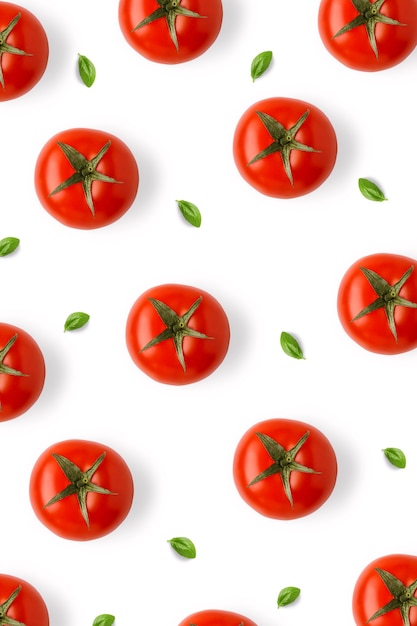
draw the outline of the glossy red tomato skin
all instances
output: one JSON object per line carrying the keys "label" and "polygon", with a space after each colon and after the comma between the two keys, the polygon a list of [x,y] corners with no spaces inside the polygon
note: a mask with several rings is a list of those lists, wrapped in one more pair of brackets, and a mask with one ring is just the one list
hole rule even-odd
{"label": "glossy red tomato skin", "polygon": [[212,609],[204,610],[191,614],[182,621],[178,626],[189,626],[193,625],[198,626],[240,626],[240,624],[244,624],[244,626],[257,626],[257,624],[250,619],[238,613],[224,610]]}
{"label": "glossy red tomato skin", "polygon": [[5,87],[0,86],[0,101],[7,101],[22,96],[32,89],[40,81],[46,69],[49,56],[49,47],[47,35],[39,19],[27,9],[13,3],[0,2],[0,31],[4,30],[17,15],[21,14],[20,19],[11,32],[7,39],[7,44],[26,52],[26,55],[4,53],[1,58],[1,65],[3,72]]}
{"label": "glossy red tomato skin", "polygon": [[49,613],[45,601],[35,587],[23,579],[18,577],[6,574],[0,574],[0,604],[3,604],[18,587],[21,586],[21,590],[15,598],[6,614],[8,618],[12,619],[27,626],[49,626]]}
{"label": "glossy red tomato skin", "polygon": [[30,334],[17,326],[5,323],[0,323],[0,349],[4,348],[11,338],[17,335],[17,339],[7,353],[3,361],[4,365],[20,372],[25,376],[17,376],[4,373],[0,373],[0,422],[9,420],[18,417],[30,409],[38,399],[43,389],[46,375],[46,368],[43,354],[39,346]]}
{"label": "glossy red tomato skin", "polygon": [[338,37],[333,37],[342,27],[359,15],[351,0],[321,0],[318,18],[319,33],[326,48],[337,60],[351,69],[368,72],[378,71],[390,68],[398,64],[411,54],[417,45],[417,1],[385,0],[380,12],[400,22],[405,26],[395,26],[378,23],[375,32],[378,50],[378,59],[375,55],[370,45],[365,26],[358,27]]}
{"label": "glossy red tomato skin", "polygon": [[[128,350],[133,361],[143,372],[158,382],[173,385],[184,385],[197,382],[212,374],[222,363],[227,353],[230,340],[230,328],[228,318],[221,304],[208,292],[193,286],[171,283],[150,288],[135,301],[128,315],[126,327],[126,341]],[[189,337],[184,338],[183,346],[186,368],[185,374],[177,358],[173,340],[169,339],[143,352],[140,351],[152,338],[157,336],[166,328],[149,300],[150,297],[160,300],[169,306],[179,315],[183,315],[201,295],[202,302],[190,319],[189,326],[196,330],[205,334],[212,339],[197,339]]]}
{"label": "glossy red tomato skin", "polygon": [[221,0],[182,0],[181,6],[204,16],[204,18],[177,17],[176,24],[178,43],[178,51],[170,37],[165,18],[159,19],[144,27],[134,30],[137,25],[146,17],[152,14],[159,6],[156,0],[120,0],[118,13],[120,28],[127,42],[138,52],[150,61],[166,64],[176,64],[193,60],[208,50],[216,40],[220,32],[223,18],[223,9]]}
{"label": "glossy red tomato skin", "polygon": [[[50,530],[62,538],[77,541],[86,541],[100,538],[114,531],[126,518],[131,508],[134,494],[134,485],[132,475],[126,462],[115,450],[106,445],[97,442],[77,439],[72,439],[53,444],[40,455],[32,470],[29,489],[31,505],[38,519]],[[87,504],[90,524],[88,528],[81,514],[76,495],[69,496],[47,507],[43,506],[70,483],[52,455],[54,453],[64,456],[74,463],[83,471],[89,469],[103,452],[107,453],[104,460],[93,475],[92,482],[112,491],[115,495],[87,493]]]}
{"label": "glossy red tomato skin", "polygon": [[[238,443],[233,460],[233,476],[236,487],[243,500],[256,511],[266,517],[281,520],[290,520],[306,516],[314,512],[327,501],[334,489],[337,476],[337,461],[335,451],[326,436],[315,427],[302,421],[280,418],[260,422],[249,428]],[[296,462],[321,473],[311,474],[291,471],[290,483],[293,499],[293,507],[285,494],[280,474],[275,474],[249,487],[249,483],[273,462],[256,435],[258,432],[268,435],[277,441],[287,450],[293,447],[308,430],[310,435],[295,457]]]}
{"label": "glossy red tomato skin", "polygon": [[[42,205],[50,215],[66,226],[86,230],[108,226],[123,216],[133,204],[137,194],[139,183],[139,172],[136,160],[129,147],[118,137],[105,131],[87,128],[72,128],[58,133],[48,140],[40,152],[35,167],[35,190]],[[91,160],[110,139],[110,147],[98,165],[96,170],[121,182],[118,183],[96,181],[92,182],[92,193],[95,211],[94,216],[86,202],[81,182],[77,183],[55,194],[49,195],[57,186],[76,172],[60,148],[58,142],[69,144],[84,155],[86,159]]]}
{"label": "glossy red tomato skin", "polygon": [[396,283],[411,266],[416,267],[401,290],[400,295],[406,299],[417,303],[417,260],[402,255],[386,253],[377,253],[362,258],[353,263],[342,278],[338,291],[337,302],[337,308],[340,321],[345,331],[354,341],[367,350],[376,353],[388,355],[394,355],[409,351],[417,347],[417,309],[400,306],[395,307],[395,319],[397,330],[398,340],[397,343],[389,328],[384,310],[380,309],[352,322],[353,317],[378,297],[359,268],[363,267],[375,271],[391,284]]}
{"label": "glossy red tomato skin", "polygon": [[[401,581],[407,587],[417,579],[417,557],[405,554],[390,554],[376,559],[367,565],[358,578],[353,591],[352,608],[355,621],[357,626],[366,626],[373,623],[378,626],[403,626],[401,615],[398,609],[389,612],[369,623],[369,618],[394,598],[390,593],[375,569],[379,568],[388,571]],[[415,624],[417,617],[417,608],[412,607],[410,613],[410,624]]]}
{"label": "glossy red tomato skin", "polygon": [[[329,119],[318,107],[302,100],[280,97],[273,97],[255,103],[249,107],[241,117],[235,130],[233,142],[233,154],[235,163],[239,172],[246,181],[259,192],[275,198],[288,199],[302,196],[315,190],[329,177],[335,165],[337,154],[337,140],[335,131]],[[293,177],[293,186],[285,171],[280,153],[275,153],[249,165],[251,159],[273,142],[271,137],[256,113],[260,111],[269,114],[289,130],[308,109],[310,112],[306,120],[296,134],[296,140],[319,151],[317,152],[308,152],[296,150],[291,151],[290,161]]]}

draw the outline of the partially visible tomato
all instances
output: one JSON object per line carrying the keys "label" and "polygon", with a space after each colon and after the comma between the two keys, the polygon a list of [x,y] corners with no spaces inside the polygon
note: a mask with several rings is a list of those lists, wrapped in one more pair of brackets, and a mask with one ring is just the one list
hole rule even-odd
{"label": "partially visible tomato", "polygon": [[204,610],[191,614],[182,621],[178,626],[258,626],[252,620],[238,613],[222,610],[210,609],[212,610]]}
{"label": "partially visible tomato", "polygon": [[7,2],[0,2],[0,101],[5,101],[22,96],[34,87],[41,79],[46,69],[49,55],[49,46],[46,33],[39,19],[27,9],[16,4]]}
{"label": "partially visible tomato", "polygon": [[377,626],[415,626],[417,622],[417,557],[406,554],[392,554],[377,558],[366,566],[358,578],[354,588],[352,604],[353,614],[357,626],[365,626],[369,624]]}
{"label": "partially visible tomato", "polygon": [[37,159],[35,170],[35,189],[41,204],[53,217],[66,226],[82,229],[93,229],[109,225],[123,216],[134,202],[138,190],[139,180],[139,172],[135,158],[128,146],[119,138],[104,131],[85,128],[75,128],[60,132],[47,141]]}
{"label": "partially visible tomato", "polygon": [[17,417],[29,410],[38,399],[44,387],[46,369],[43,354],[40,348],[33,338],[25,331],[11,324],[0,323],[0,422],[9,420]]}
{"label": "partially visible tomato", "polygon": [[0,624],[6,626],[49,626],[49,616],[47,607],[40,593],[30,584],[26,581],[18,577],[5,574],[0,574]]}
{"label": "partially visible tomato", "polygon": [[243,435],[236,448],[233,464],[233,476],[236,487],[243,500],[259,513],[270,518],[285,520],[293,519],[305,516],[313,512],[323,505],[333,492],[337,476],[337,459],[332,445],[322,432],[310,424],[295,420],[278,418],[268,420],[255,424]]}
{"label": "partially visible tomato", "polygon": [[122,457],[110,447],[97,442],[81,440],[67,440],[52,445],[42,453],[34,465],[30,479],[30,501],[36,516],[48,529],[63,538],[82,541],[100,538],[115,530],[126,518],[131,508],[134,491],[133,479],[128,466]]}
{"label": "partially visible tomato", "polygon": [[390,68],[398,64],[411,54],[417,45],[417,0],[321,0],[318,17],[318,25],[321,38],[328,51],[341,63],[352,69],[363,71],[376,71]]}
{"label": "partially visible tomato", "polygon": [[210,294],[203,290],[191,286],[176,284],[166,284],[150,288],[136,300],[129,313],[126,328],[126,339],[128,350],[135,364],[149,376],[158,382],[175,385],[182,385],[196,382],[208,376],[217,369],[224,359],[229,348],[230,330],[227,315],[218,301]]}
{"label": "partially visible tomato", "polygon": [[338,290],[337,305],[339,318],[346,333],[357,343],[371,352],[390,355],[402,353],[417,347],[417,261],[409,257],[391,253],[378,253],[361,258],[352,264],[343,277]]}
{"label": "partially visible tomato", "polygon": [[221,28],[223,16],[223,9],[221,0],[119,0],[119,22],[122,33],[129,44],[138,52],[146,58],[155,62],[167,64],[175,64],[192,60],[204,53],[214,42],[218,36]]}
{"label": "partially visible tomato", "polygon": [[279,97],[273,97],[256,103],[249,107],[239,120],[234,134],[233,145],[233,155],[238,170],[244,179],[257,190],[265,195],[283,199],[298,197],[309,193],[316,189],[328,178],[334,167],[337,154],[337,139],[333,126],[325,114],[317,107],[301,100]]}

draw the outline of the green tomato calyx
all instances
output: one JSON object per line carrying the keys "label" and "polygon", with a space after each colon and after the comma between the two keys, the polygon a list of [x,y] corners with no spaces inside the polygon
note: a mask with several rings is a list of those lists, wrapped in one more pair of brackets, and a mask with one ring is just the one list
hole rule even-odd
{"label": "green tomato calyx", "polygon": [[414,595],[417,589],[417,579],[410,586],[405,586],[399,579],[389,572],[380,568],[376,568],[375,570],[382,580],[386,587],[393,597],[389,602],[374,613],[368,620],[369,622],[396,609],[400,610],[402,621],[404,626],[410,626],[410,619],[409,615],[411,607],[417,607],[417,599]]}
{"label": "green tomato calyx", "polygon": [[7,616],[8,611],[16,598],[20,592],[23,586],[19,585],[1,605],[0,603],[0,626],[25,626],[25,624]]}
{"label": "green tomato calyx", "polygon": [[21,17],[21,13],[18,13],[10,22],[4,30],[0,31],[0,83],[5,90],[5,85],[1,62],[3,54],[7,53],[16,55],[25,56],[34,56],[7,43],[7,40],[11,32],[15,27]]}
{"label": "green tomato calyx", "polygon": [[10,349],[11,349],[18,337],[18,333],[14,334],[2,349],[0,349],[0,374],[6,374],[16,376],[26,376],[28,375],[19,371],[8,366],[4,362],[4,360]]}

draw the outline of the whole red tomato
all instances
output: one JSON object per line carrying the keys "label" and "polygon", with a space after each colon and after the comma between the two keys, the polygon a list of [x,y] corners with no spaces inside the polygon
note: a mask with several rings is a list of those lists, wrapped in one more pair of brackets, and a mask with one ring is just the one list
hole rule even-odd
{"label": "whole red tomato", "polygon": [[82,541],[95,539],[107,535],[118,527],[128,515],[132,504],[134,489],[132,475],[124,459],[113,449],[100,443],[82,440],[67,440],[52,445],[42,453],[34,465],[30,479],[30,500],[35,514],[48,529],[63,538]]}
{"label": "whole red tomato", "polygon": [[189,61],[201,55],[214,43],[221,29],[223,15],[222,0],[119,0],[119,23],[123,34],[128,43],[138,52],[149,60],[160,63],[173,64]]}
{"label": "whole red tomato", "polygon": [[391,554],[376,559],[365,567],[358,579],[354,588],[352,605],[354,618],[357,626],[365,626],[375,624],[375,626],[411,626],[417,624],[417,557],[405,554]]}
{"label": "whole red tomato", "polygon": [[41,204],[56,219],[67,226],[82,229],[93,229],[109,225],[124,215],[135,199],[139,183],[139,174],[137,164],[133,154],[124,142],[116,136],[103,131],[84,128],[76,128],[60,132],[54,136],[44,145],[37,159],[35,170],[35,189]]}
{"label": "whole red tomato", "polygon": [[39,20],[27,9],[15,4],[6,2],[0,2],[0,102],[16,98],[26,93],[34,87],[42,77],[47,66],[49,54],[49,48],[47,36],[43,27]]}
{"label": "whole red tomato", "polygon": [[233,464],[233,476],[236,487],[243,500],[259,513],[270,518],[285,520],[293,519],[305,516],[315,511],[328,499],[334,488],[337,475],[337,461],[333,447],[323,433],[313,426],[300,421],[279,418],[268,420],[255,424],[243,435],[236,449]]}
{"label": "whole red tomato", "polygon": [[33,586],[23,579],[13,576],[5,574],[0,574],[0,623],[5,625],[16,626],[49,626],[49,616],[46,604],[38,591]]}
{"label": "whole red tomato", "polygon": [[321,185],[329,176],[335,164],[337,153],[337,140],[333,126],[325,114],[318,107],[303,101],[290,98],[273,97],[256,103],[249,107],[239,120],[235,131],[233,143],[233,154],[236,165],[243,178],[258,191],[268,196],[279,198],[294,198],[311,192]]}
{"label": "whole red tomato", "polygon": [[238,613],[222,610],[210,609],[212,610],[203,610],[192,614],[185,618],[178,626],[258,626],[252,620]]}
{"label": "whole red tomato", "polygon": [[11,324],[0,323],[0,422],[15,418],[26,412],[38,399],[44,386],[45,376],[46,371],[44,358],[41,350],[33,338],[25,331]]}
{"label": "whole red tomato", "polygon": [[337,300],[338,315],[345,331],[354,341],[369,351],[382,354],[397,354],[417,348],[417,260],[401,255],[385,253],[378,253],[361,258],[351,265],[341,280]]}
{"label": "whole red tomato", "polygon": [[363,0],[321,0],[318,17],[319,32],[322,40],[328,51],[339,61],[350,68],[362,71],[375,71],[382,70],[395,66],[412,53],[417,44],[417,0]]}
{"label": "whole red tomato", "polygon": [[192,286],[176,284],[165,284],[149,289],[136,300],[129,313],[126,328],[126,341],[129,353],[137,366],[149,376],[158,382],[175,385],[182,385],[198,381],[210,375],[224,360],[229,346],[230,330],[227,315],[218,301],[207,292]]}

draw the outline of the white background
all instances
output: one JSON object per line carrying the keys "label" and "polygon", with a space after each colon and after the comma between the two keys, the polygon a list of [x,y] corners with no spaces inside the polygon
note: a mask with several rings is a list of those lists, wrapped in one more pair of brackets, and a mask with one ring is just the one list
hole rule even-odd
{"label": "white background", "polygon": [[[416,52],[394,69],[368,75],[345,68],[325,50],[317,31],[318,1],[224,0],[223,30],[210,50],[194,61],[176,66],[157,65],[143,58],[126,43],[118,27],[117,0],[27,0],[25,6],[42,21],[50,43],[50,60],[42,81],[26,96],[1,104],[1,235],[21,238],[19,251],[1,260],[1,320],[24,328],[38,341],[46,359],[47,375],[43,393],[33,409],[17,419],[1,424],[1,572],[23,577],[40,591],[49,609],[51,626],[89,626],[98,613],[114,613],[117,625],[175,626],[191,612],[213,607],[242,613],[261,626],[312,624],[349,626],[352,622],[351,599],[356,578],[371,559],[394,552],[416,553],[414,497],[417,462],[415,390],[416,352],[391,357],[368,353],[350,340],[339,323],[335,304],[340,277],[357,258],[376,252],[392,252],[417,257],[415,181]],[[253,423],[276,416],[304,420],[321,429],[332,442],[339,462],[338,482],[330,500],[313,515],[288,523],[264,518],[241,501],[232,481],[232,455],[241,436]],[[124,337],[126,317],[135,299],[149,287],[169,281],[195,285],[212,293],[223,305],[231,324],[231,343],[225,362],[210,378],[196,384],[178,388],[155,383],[135,367],[128,354]],[[136,203],[120,221],[98,231],[78,231],[61,225],[41,208],[32,184],[35,161],[42,146],[55,133],[78,125],[106,130],[126,141],[137,159],[141,180]],[[115,532],[100,540],[79,543],[61,539],[42,526],[31,509],[27,491],[32,466],[43,450],[54,442],[73,437],[96,440],[114,447],[130,465],[136,488],[131,514]],[[332,121],[338,137],[339,155],[331,177],[313,194],[294,200],[276,200],[259,194],[239,176],[232,157],[233,132],[240,116],[254,101],[273,96],[297,97],[319,106]],[[165,540],[178,535],[190,536],[198,548],[196,560],[179,559]],[[358,177],[373,178],[390,199],[382,204],[366,201],[357,190]],[[283,354],[278,341],[282,329],[294,334],[302,345],[307,360],[298,362]],[[199,206],[203,219],[201,229],[190,227],[179,214],[175,199],[188,199]],[[77,53],[87,55],[97,67],[97,82],[88,90],[77,76]],[[270,49],[275,57],[269,71],[253,84],[249,64],[257,53]],[[65,334],[62,327],[68,314],[79,309],[92,315],[84,330]],[[404,449],[408,467],[399,471],[389,465],[380,449],[391,445]],[[277,610],[276,599],[280,588],[299,585],[302,594],[295,605]]]}

